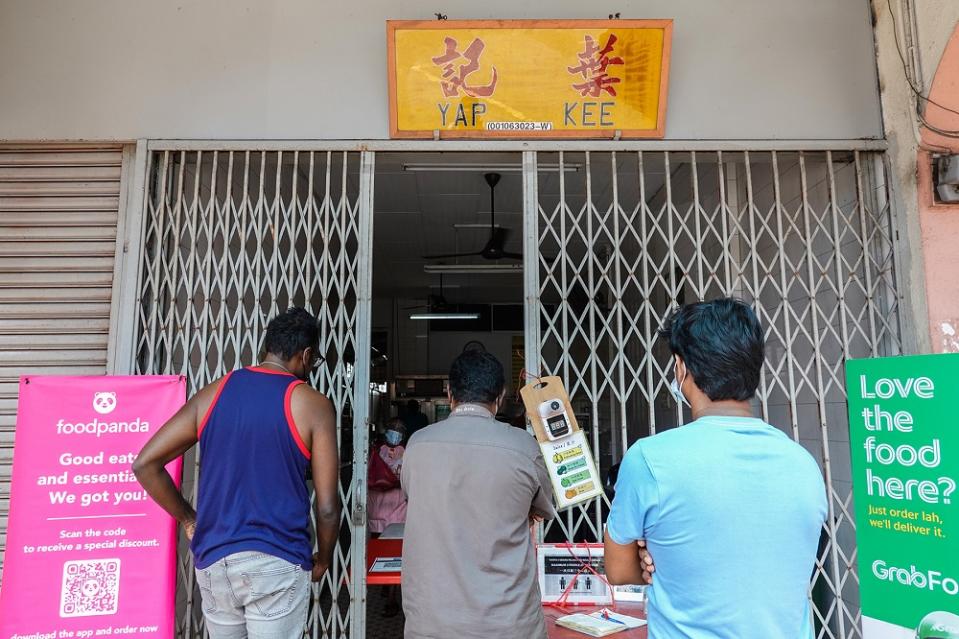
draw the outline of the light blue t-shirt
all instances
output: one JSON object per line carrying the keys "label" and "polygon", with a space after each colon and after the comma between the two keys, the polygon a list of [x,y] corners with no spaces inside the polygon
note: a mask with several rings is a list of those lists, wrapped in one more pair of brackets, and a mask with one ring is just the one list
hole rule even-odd
{"label": "light blue t-shirt", "polygon": [[827,506],[824,483],[819,467],[810,454],[779,430],[757,418],[707,417],[634,443],[622,461],[607,527],[610,538],[623,546],[645,538],[656,567],[647,605],[650,639],[723,638],[806,639],[812,636],[807,595]]}

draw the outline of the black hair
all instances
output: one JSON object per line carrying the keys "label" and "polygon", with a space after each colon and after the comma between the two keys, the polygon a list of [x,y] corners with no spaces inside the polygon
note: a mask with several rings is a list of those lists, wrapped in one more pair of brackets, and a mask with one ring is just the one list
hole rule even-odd
{"label": "black hair", "polygon": [[271,354],[288,360],[308,348],[317,350],[319,339],[319,330],[316,318],[303,308],[293,307],[273,318],[268,324],[262,350],[267,354]]}
{"label": "black hair", "polygon": [[406,404],[406,408],[410,413],[414,413],[419,412],[420,408],[420,403],[415,399],[409,399]]}
{"label": "black hair", "polygon": [[729,400],[747,401],[753,397],[759,384],[764,358],[764,343],[763,330],[753,310],[742,301],[730,298],[683,305],[667,319],[659,334],[668,341],[672,353],[682,358],[696,384],[712,401]]}
{"label": "black hair", "polygon": [[449,376],[450,391],[454,400],[460,403],[494,403],[503,392],[505,384],[504,371],[502,365],[496,357],[486,351],[470,350],[462,353],[453,361]]}

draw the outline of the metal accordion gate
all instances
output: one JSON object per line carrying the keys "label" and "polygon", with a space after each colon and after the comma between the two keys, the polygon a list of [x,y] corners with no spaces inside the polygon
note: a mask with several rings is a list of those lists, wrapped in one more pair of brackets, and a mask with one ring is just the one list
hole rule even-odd
{"label": "metal accordion gate", "polygon": [[[681,303],[732,295],[752,303],[767,332],[767,361],[754,409],[808,449],[820,463],[828,488],[830,511],[810,587],[817,637],[848,639],[861,636],[843,365],[845,359],[902,353],[901,300],[888,172],[882,153],[851,148],[809,151],[739,150],[683,150],[679,147],[636,144],[561,145],[509,146],[523,152],[526,370],[563,376],[602,473],[606,473],[636,439],[682,424],[687,418],[667,393],[672,358],[655,333],[669,312]],[[232,369],[256,360],[268,317],[290,305],[305,306],[319,317],[325,362],[313,383],[333,400],[340,418],[342,524],[340,542],[330,572],[316,588],[308,633],[315,639],[363,639],[366,635],[365,522],[373,213],[374,151],[351,149],[483,151],[494,148],[456,143],[335,145],[335,152],[310,143],[279,143],[254,149],[235,142],[151,142],[146,156],[144,196],[132,354],[134,372],[186,375],[191,392]],[[541,533],[548,539],[599,540],[608,504],[598,500],[565,512]],[[180,548],[178,637],[203,636],[204,626],[189,551]],[[188,460],[184,491],[192,499],[200,460]]]}
{"label": "metal accordion gate", "polygon": [[[756,413],[788,433],[818,459],[827,484],[829,511],[810,588],[817,637],[860,637],[860,615],[843,365],[846,358],[901,354],[902,343],[893,223],[883,155],[839,149],[832,151],[683,152],[673,151],[525,153],[526,233],[527,371],[562,376],[604,474],[636,439],[682,424],[688,417],[668,394],[672,360],[667,346],[656,340],[656,331],[677,304],[726,296],[737,296],[753,305],[767,333],[767,359],[755,405]],[[568,510],[542,532],[547,539],[600,540],[608,504],[600,500]]]}
{"label": "metal accordion gate", "polygon": [[[333,400],[339,420],[341,530],[331,569],[315,588],[308,632],[313,638],[346,639],[365,636],[365,494],[369,361],[369,310],[371,225],[371,154],[306,150],[225,151],[152,149],[148,159],[133,368],[139,374],[180,374],[186,376],[191,393],[237,367],[256,362],[268,319],[288,306],[304,306],[319,318],[321,355],[326,358],[311,383]],[[178,637],[204,636],[204,623],[189,550],[181,545],[179,556],[178,601]],[[183,492],[193,501],[200,460],[187,459]]]}

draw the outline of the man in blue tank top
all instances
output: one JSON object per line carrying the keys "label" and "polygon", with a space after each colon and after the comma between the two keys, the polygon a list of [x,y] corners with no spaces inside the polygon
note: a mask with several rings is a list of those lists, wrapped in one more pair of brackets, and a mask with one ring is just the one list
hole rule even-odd
{"label": "man in blue tank top", "polygon": [[[311,592],[310,580],[319,581],[331,563],[339,529],[338,476],[339,471],[335,414],[331,401],[305,383],[317,363],[319,334],[316,319],[302,308],[293,308],[269,322],[262,350],[267,354],[260,365],[236,370],[203,388],[154,435],[134,462],[134,472],[148,494],[180,523],[191,544],[207,629],[213,639],[274,638],[298,638],[303,636]],[[176,488],[165,466],[199,442],[202,457],[195,511]],[[311,473],[316,494],[316,554],[310,531],[310,495],[306,481]]]}
{"label": "man in blue tank top", "polygon": [[605,537],[605,562],[608,578],[615,584],[651,582],[647,604],[649,639],[740,639],[745,638],[812,639],[808,591],[827,505],[823,479],[815,458],[782,431],[754,417],[750,403],[759,385],[764,358],[763,332],[753,311],[740,301],[725,299],[685,306],[672,316],[662,331],[676,360],[671,392],[676,400],[690,406],[694,422],[638,441],[627,452],[621,464]]}

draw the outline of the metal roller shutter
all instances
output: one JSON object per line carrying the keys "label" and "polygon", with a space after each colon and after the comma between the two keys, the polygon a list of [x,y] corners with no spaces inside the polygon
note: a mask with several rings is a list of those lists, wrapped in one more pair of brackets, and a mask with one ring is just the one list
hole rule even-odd
{"label": "metal roller shutter", "polygon": [[0,146],[0,552],[5,547],[19,378],[22,374],[105,374],[121,182],[122,156],[121,147]]}

